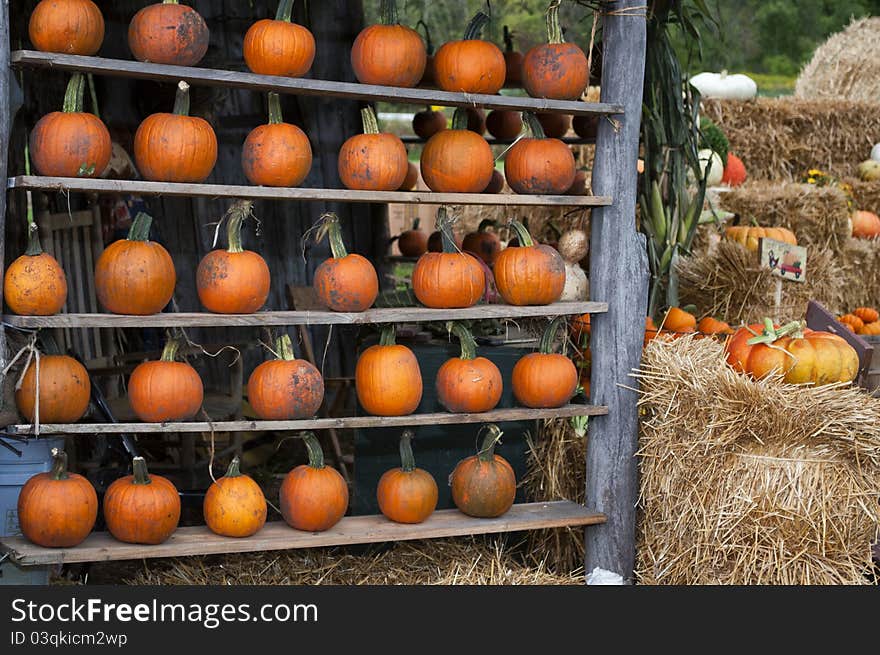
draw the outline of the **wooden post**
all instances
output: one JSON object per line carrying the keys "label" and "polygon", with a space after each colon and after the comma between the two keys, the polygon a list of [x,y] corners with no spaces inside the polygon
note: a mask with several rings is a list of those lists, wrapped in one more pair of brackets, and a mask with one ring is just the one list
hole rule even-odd
{"label": "wooden post", "polygon": [[[10,41],[9,0],[0,0],[0,59],[0,181],[4,187],[0,195],[0,280],[5,273],[5,247],[7,196],[6,185],[10,137],[13,118],[13,111],[11,99],[11,88],[12,72],[10,66]],[[6,366],[6,326],[0,326],[0,370]],[[3,290],[0,284],[0,314],[3,310]]]}
{"label": "wooden post", "polygon": [[637,164],[645,62],[646,26],[644,0],[621,0],[607,6],[612,15],[604,16],[603,43],[602,101],[625,105],[625,115],[600,120],[592,183],[594,194],[612,196],[612,206],[593,209],[591,223],[590,298],[609,303],[608,313],[594,316],[591,337],[592,364],[591,401],[609,407],[608,415],[590,419],[586,461],[586,505],[606,514],[608,523],[585,530],[585,571],[588,575],[595,566],[618,573],[631,582],[635,557],[636,504],[638,489],[638,473],[635,455],[638,442],[637,394],[620,386],[634,384],[628,374],[640,364],[648,294],[648,265],[644,238],[636,232]]}

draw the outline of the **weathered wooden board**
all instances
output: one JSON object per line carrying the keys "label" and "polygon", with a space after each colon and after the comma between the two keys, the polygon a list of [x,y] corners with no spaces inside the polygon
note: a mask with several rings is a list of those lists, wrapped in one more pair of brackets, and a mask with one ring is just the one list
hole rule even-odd
{"label": "weathered wooden board", "polygon": [[36,546],[22,537],[3,537],[0,541],[0,551],[8,553],[11,560],[21,565],[37,565],[199,555],[264,551],[346,545],[507,532],[524,530],[600,524],[606,519],[603,515],[570,501],[516,504],[503,516],[491,519],[472,518],[455,509],[437,511],[423,523],[414,525],[394,523],[382,515],[345,517],[328,531],[313,533],[296,530],[279,521],[267,523],[261,531],[251,537],[238,539],[216,535],[204,526],[179,528],[165,543],[157,545],[138,545],[119,542],[107,533],[93,533],[81,544],[73,548],[53,549]]}
{"label": "weathered wooden board", "polygon": [[[608,412],[608,407],[580,404],[573,404],[553,409],[534,409],[521,407],[498,409],[483,413],[451,413],[441,412],[389,417],[371,416],[358,416],[308,419],[285,421],[260,421],[256,420],[207,422],[201,421],[165,423],[100,423],[40,424],[40,434],[91,435],[119,433],[162,434],[171,432],[194,433],[219,432],[290,431],[357,428],[395,427],[402,426],[506,422],[580,416],[601,416]],[[14,435],[29,435],[34,433],[34,427],[31,423],[7,426],[6,431]]]}
{"label": "weathered wooden board", "polygon": [[518,96],[456,93],[433,89],[389,87],[305,78],[294,78],[258,75],[253,73],[147,63],[135,61],[21,50],[12,53],[11,63],[15,66],[38,67],[140,79],[148,79],[175,83],[182,79],[191,84],[199,84],[303,95],[424,105],[469,106],[520,111],[559,112],[569,114],[615,114],[623,111],[621,104],[591,103],[576,101],[560,101]]}

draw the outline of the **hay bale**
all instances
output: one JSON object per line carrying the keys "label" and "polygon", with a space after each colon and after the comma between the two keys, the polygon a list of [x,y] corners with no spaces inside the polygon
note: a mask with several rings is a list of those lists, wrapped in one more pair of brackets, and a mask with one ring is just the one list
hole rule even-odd
{"label": "hay bale", "polygon": [[880,215],[880,182],[870,182],[853,179],[843,180],[850,185],[852,189],[852,193],[855,208],[861,210],[870,211]]}
{"label": "hay bale", "polygon": [[869,17],[852,21],[845,29],[830,36],[825,43],[817,48],[811,60],[803,69],[796,83],[795,96],[806,99],[840,99],[876,102],[880,95],[880,60],[873,56],[880,38],[880,17]]}
{"label": "hay bale", "polygon": [[648,347],[638,374],[641,388],[640,406],[645,413],[641,426],[639,528],[636,577],[643,584],[875,584],[871,547],[880,532],[880,399],[873,399],[859,389],[839,385],[814,388],[787,385],[778,380],[754,381],[733,371],[723,360],[722,346],[713,340],[686,338],[671,340],[655,339]]}
{"label": "hay bale", "polygon": [[838,259],[842,276],[845,281],[840,290],[841,298],[840,313],[851,312],[855,307],[866,306],[875,306],[880,304],[880,239],[849,239]]}
{"label": "hay bale", "polygon": [[872,102],[854,102],[842,100],[807,100],[791,98],[759,98],[753,101],[703,100],[703,112],[719,125],[729,139],[732,151],[743,159],[751,180],[799,180],[807,170],[817,168],[838,178],[853,176],[858,163],[866,159],[873,144],[880,140],[880,95],[875,95]]}
{"label": "hay bale", "polygon": [[736,243],[721,241],[716,247],[681,259],[678,266],[679,284],[679,300],[682,305],[695,304],[700,315],[709,315],[721,318],[732,324],[759,322],[765,316],[779,320],[802,317],[810,300],[815,299],[834,312],[838,312],[844,307],[845,273],[831,252],[826,250],[810,250],[805,282],[783,281],[780,302],[777,308],[775,295],[777,279],[770,270],[759,266],[757,256]]}

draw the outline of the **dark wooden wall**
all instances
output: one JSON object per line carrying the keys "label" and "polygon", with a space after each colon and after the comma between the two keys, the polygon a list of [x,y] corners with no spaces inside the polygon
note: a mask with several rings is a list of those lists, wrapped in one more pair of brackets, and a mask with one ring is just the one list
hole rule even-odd
{"label": "dark wooden wall", "polygon": [[[378,267],[388,239],[384,207],[335,203],[266,201],[255,203],[255,213],[261,224],[257,235],[252,222],[246,229],[245,247],[259,251],[265,257],[272,272],[272,291],[265,309],[287,309],[284,284],[310,285],[314,268],[329,254],[325,244],[310,250],[303,260],[300,237],[323,211],[335,211],[343,221],[350,250],[372,257]],[[178,279],[175,299],[181,311],[201,311],[195,289],[195,270],[200,259],[211,247],[215,228],[207,224],[219,220],[228,206],[225,202],[202,199],[144,198],[155,220],[154,238],[165,245],[174,258]],[[240,166],[241,145],[251,128],[266,122],[266,96],[243,90],[193,87],[192,111],[212,123],[219,139],[219,158],[209,183],[247,184]],[[301,126],[311,141],[314,158],[312,169],[303,187],[339,187],[336,155],[344,139],[360,130],[359,105],[353,101],[288,96],[282,99],[286,120]],[[322,0],[295,3],[295,21],[310,27],[317,40],[317,53],[310,77],[354,82],[349,59],[350,46],[363,24],[362,4],[356,0]],[[193,0],[188,2],[204,16],[210,28],[210,47],[201,67],[245,70],[241,46],[246,29],[257,19],[274,16],[276,0]],[[95,78],[101,115],[116,140],[130,152],[131,139],[140,121],[154,111],[171,111],[174,86],[119,78]],[[42,71],[25,71],[23,82],[24,105],[16,120],[10,153],[10,176],[24,171],[24,135],[42,115],[60,107],[67,76]],[[97,0],[106,20],[106,37],[99,56],[131,60],[127,42],[127,26],[133,14],[148,3],[143,0]],[[13,193],[7,223],[7,263],[24,248],[24,193]],[[327,376],[353,371],[352,335],[336,328],[327,359]],[[204,343],[240,342],[261,336],[258,330],[212,328],[192,331],[189,336]],[[12,2],[12,48],[28,48],[27,19],[37,0]],[[80,207],[86,199],[55,194],[50,200],[54,212]],[[327,331],[319,326],[312,331],[320,358]],[[154,346],[161,334],[128,333],[131,341],[147,336],[147,346]],[[263,357],[257,353],[250,357],[245,373]]]}

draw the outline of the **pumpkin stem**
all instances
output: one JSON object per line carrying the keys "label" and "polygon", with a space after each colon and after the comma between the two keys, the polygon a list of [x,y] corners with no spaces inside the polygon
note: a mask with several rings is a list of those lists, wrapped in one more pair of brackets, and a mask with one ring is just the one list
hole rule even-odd
{"label": "pumpkin stem", "polygon": [[514,52],[514,47],[513,40],[511,34],[507,25],[503,25],[503,41],[505,45],[505,51],[508,53]]}
{"label": "pumpkin stem", "polygon": [[421,19],[416,23],[416,27],[420,26],[423,28],[425,35],[426,47],[426,51],[427,55],[433,55],[434,49],[428,25]]}
{"label": "pumpkin stem", "polygon": [[79,113],[83,111],[84,83],[84,79],[82,73],[74,73],[71,77],[66,89],[63,106],[63,112],[68,113]]}
{"label": "pumpkin stem", "polygon": [[161,361],[166,362],[174,362],[182,344],[182,339],[178,338],[168,338],[162,352]]}
{"label": "pumpkin stem", "polygon": [[503,433],[499,427],[495,424],[489,424],[485,426],[487,433],[477,454],[479,460],[483,462],[492,462],[494,459],[494,450],[495,446],[500,440]]}
{"label": "pumpkin stem", "polygon": [[229,466],[225,475],[226,478],[233,478],[242,476],[240,469],[240,458],[236,455],[232,460]]}
{"label": "pumpkin stem", "polygon": [[138,485],[146,485],[151,484],[151,479],[149,475],[145,460],[142,456],[137,456],[132,459],[133,475],[133,484]]}
{"label": "pumpkin stem", "polygon": [[522,121],[531,137],[537,139],[542,139],[546,138],[544,131],[536,115],[531,112],[522,112]]}
{"label": "pumpkin stem", "polygon": [[544,354],[549,354],[553,352],[553,348],[559,328],[566,320],[566,316],[559,316],[548,325],[543,334],[540,343],[540,352]]}
{"label": "pumpkin stem", "polygon": [[178,0],[163,0],[162,4],[178,4]]}
{"label": "pumpkin stem", "polygon": [[316,469],[320,469],[324,468],[324,457],[322,449],[318,440],[313,432],[303,432],[302,437],[308,450],[309,462],[309,466]]}
{"label": "pumpkin stem", "polygon": [[289,22],[291,22],[294,0],[281,0],[278,7],[275,20]]}
{"label": "pumpkin stem", "polygon": [[519,244],[519,247],[534,247],[534,242],[527,228],[519,221],[515,219],[510,219],[509,226],[516,232]]}
{"label": "pumpkin stem", "polygon": [[361,113],[363,129],[363,134],[379,134],[379,128],[377,119],[375,114],[370,106],[368,106],[361,109]]}
{"label": "pumpkin stem", "polygon": [[290,337],[288,334],[284,334],[276,340],[276,351],[279,359],[287,361],[293,361],[295,358],[292,342]]}
{"label": "pumpkin stem", "polygon": [[149,237],[152,221],[152,217],[144,212],[139,212],[133,221],[128,234],[127,239],[131,241],[149,241]]}
{"label": "pumpkin stem", "polygon": [[347,257],[348,253],[343,241],[340,223],[338,216],[334,213],[324,213],[321,218],[322,224],[316,235],[316,241],[319,242],[327,235],[329,239],[332,256],[336,259],[341,259]]}
{"label": "pumpkin stem", "polygon": [[241,236],[241,230],[243,222],[251,213],[253,202],[249,200],[239,200],[234,203],[227,212],[226,216],[228,220],[227,227],[227,237],[228,243],[227,252],[232,253],[239,253],[244,252]]}
{"label": "pumpkin stem", "polygon": [[464,40],[477,40],[481,38],[482,30],[491,20],[489,16],[481,11],[474,16],[468,24],[464,36]]}
{"label": "pumpkin stem", "polygon": [[386,346],[396,345],[396,338],[395,326],[392,324],[387,324],[382,328],[381,332],[379,345]]}
{"label": "pumpkin stem", "polygon": [[546,14],[546,18],[548,41],[551,44],[558,44],[565,43],[560,25],[558,16],[561,0],[552,0],[549,5]]}
{"label": "pumpkin stem", "polygon": [[414,218],[411,229],[412,231],[416,231],[419,230],[420,222],[420,216],[419,218],[418,216]]}
{"label": "pumpkin stem", "polygon": [[452,233],[452,222],[448,217],[446,208],[441,206],[438,210],[435,226],[441,232],[442,251],[445,253],[453,253],[460,252],[454,240]]}
{"label": "pumpkin stem", "polygon": [[69,479],[69,475],[67,469],[68,457],[65,451],[60,450],[57,448],[52,448],[51,453],[53,460],[52,468],[50,473],[51,479],[58,481]]}
{"label": "pumpkin stem", "polygon": [[181,80],[178,85],[173,112],[176,115],[185,116],[189,116],[190,106],[189,85],[184,81]]}
{"label": "pumpkin stem", "polygon": [[398,13],[396,0],[381,0],[380,9],[380,15],[383,25],[393,25],[398,23]]}
{"label": "pumpkin stem", "polygon": [[747,340],[747,345],[766,344],[768,345],[782,338],[790,335],[796,338],[802,337],[805,323],[801,321],[793,321],[776,329],[771,319],[765,317],[764,322],[764,329],[762,333]]}
{"label": "pumpkin stem", "polygon": [[470,330],[469,330],[462,323],[449,321],[446,325],[448,332],[458,337],[460,342],[461,350],[460,359],[465,360],[473,360],[476,356],[476,342]]}
{"label": "pumpkin stem", "polygon": [[44,252],[41,246],[38,228],[36,224],[31,221],[28,225],[28,244],[24,255],[33,256],[38,256]]}
{"label": "pumpkin stem", "polygon": [[284,123],[280,100],[280,95],[275,92],[268,92],[268,102],[269,124],[271,125]]}
{"label": "pumpkin stem", "polygon": [[455,110],[452,121],[452,130],[467,130],[468,118],[467,111],[465,107],[460,107]]}
{"label": "pumpkin stem", "polygon": [[405,472],[412,472],[416,467],[413,453],[411,445],[411,441],[414,436],[413,430],[407,429],[402,434],[400,439],[399,450],[402,464],[401,469]]}

